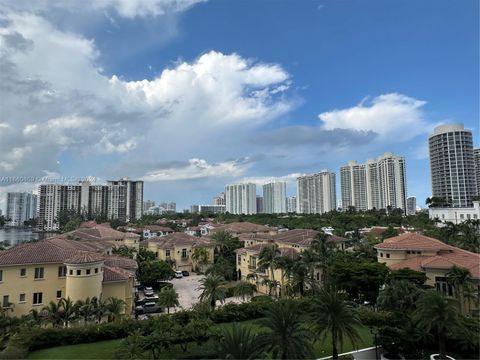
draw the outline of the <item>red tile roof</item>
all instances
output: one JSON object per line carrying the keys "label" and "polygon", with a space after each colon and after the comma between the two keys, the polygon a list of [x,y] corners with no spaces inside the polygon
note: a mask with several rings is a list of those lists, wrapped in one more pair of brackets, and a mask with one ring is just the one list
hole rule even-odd
{"label": "red tile roof", "polygon": [[103,278],[103,282],[112,282],[125,281],[132,277],[132,274],[120,268],[113,268],[108,266],[104,266]]}
{"label": "red tile roof", "polygon": [[64,263],[67,264],[85,264],[92,263],[103,262],[104,258],[104,256],[100,254],[92,252],[90,252],[78,251],[77,253],[65,259]]}
{"label": "red tile roof", "polygon": [[261,232],[266,233],[272,231],[276,231],[276,229],[267,226],[256,224],[249,222],[235,222],[233,223],[225,224],[214,226],[216,227],[210,231],[212,232],[225,231],[231,233],[239,234],[242,233],[256,233]]}
{"label": "red tile roof", "polygon": [[201,238],[192,236],[185,233],[174,233],[161,237],[154,237],[147,240],[141,242],[141,245],[144,246],[151,242],[159,244],[160,247],[166,249],[170,249],[175,246],[188,245],[192,245],[193,247],[208,246],[214,246],[213,242],[205,238]]}
{"label": "red tile roof", "polygon": [[387,239],[383,242],[374,246],[376,249],[405,250],[449,250],[453,248],[452,246],[446,244],[439,240],[422,235],[414,233],[406,233],[401,235]]}

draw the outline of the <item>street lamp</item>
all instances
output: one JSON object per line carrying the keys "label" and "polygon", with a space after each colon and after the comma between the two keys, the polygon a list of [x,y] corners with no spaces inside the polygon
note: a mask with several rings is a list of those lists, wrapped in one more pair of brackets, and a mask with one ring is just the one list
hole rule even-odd
{"label": "street lamp", "polygon": [[378,334],[378,330],[376,327],[370,326],[370,331],[374,338],[375,352],[375,359],[378,360],[379,360],[378,343],[377,338]]}

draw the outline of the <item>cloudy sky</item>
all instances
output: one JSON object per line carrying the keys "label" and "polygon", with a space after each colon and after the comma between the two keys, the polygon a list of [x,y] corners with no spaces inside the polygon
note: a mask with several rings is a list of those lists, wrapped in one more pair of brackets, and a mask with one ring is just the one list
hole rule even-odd
{"label": "cloudy sky", "polygon": [[[448,122],[462,122],[474,131],[475,145],[479,145],[479,6],[477,0],[452,1],[434,0],[379,1],[249,0],[98,0],[71,1],[49,0],[1,0],[0,5],[0,176],[97,177],[99,182],[124,176],[145,181],[145,199],[176,201],[180,210],[194,203],[207,203],[229,183],[248,180],[258,183],[277,177],[289,182],[288,190],[293,196],[296,175],[328,169],[336,171],[351,158],[361,162],[389,151],[407,157],[408,194],[418,196],[420,204],[431,193],[426,138],[435,125]],[[32,190],[37,183],[0,182],[0,208],[4,207],[3,193],[12,190]]]}

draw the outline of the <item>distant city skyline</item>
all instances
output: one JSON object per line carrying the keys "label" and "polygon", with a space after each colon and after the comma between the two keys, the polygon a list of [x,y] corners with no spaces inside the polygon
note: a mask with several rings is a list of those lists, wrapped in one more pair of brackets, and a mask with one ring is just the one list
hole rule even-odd
{"label": "distant city skyline", "polygon": [[[454,5],[448,0],[409,0],[393,3],[381,0],[357,1],[263,1],[155,0],[147,3],[132,1],[127,8],[121,1],[41,2],[6,0],[0,4],[0,41],[2,60],[9,71],[0,72],[2,108],[0,123],[0,177],[96,177],[99,184],[126,176],[144,182],[144,199],[176,201],[178,211],[194,204],[210,204],[227,184],[254,183],[258,189],[269,180],[286,181],[286,196],[294,196],[297,177],[327,169],[337,174],[337,199],[341,199],[339,167],[354,159],[360,163],[388,152],[406,157],[407,196],[416,196],[419,207],[432,195],[428,155],[428,137],[439,124],[462,123],[473,132],[473,146],[479,149],[479,1],[466,0]],[[0,207],[5,213],[7,192],[31,192],[40,184],[0,180]]]}

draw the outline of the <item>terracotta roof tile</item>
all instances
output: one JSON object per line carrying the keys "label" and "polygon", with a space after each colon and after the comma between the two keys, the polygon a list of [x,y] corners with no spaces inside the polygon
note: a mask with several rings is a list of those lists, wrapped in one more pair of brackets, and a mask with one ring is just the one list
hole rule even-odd
{"label": "terracotta roof tile", "polygon": [[64,263],[67,264],[83,264],[101,262],[104,260],[104,256],[100,254],[91,252],[78,251],[77,253],[65,259]]}
{"label": "terracotta roof tile", "polygon": [[231,233],[237,233],[235,234],[244,233],[255,233],[262,232],[267,233],[265,232],[275,231],[276,229],[267,226],[256,224],[249,222],[237,222],[233,223],[225,224],[215,226],[212,232],[224,231]]}
{"label": "terracotta roof tile", "polygon": [[112,282],[125,281],[129,279],[129,278],[133,276],[128,272],[119,268],[113,268],[108,266],[104,266],[103,278],[103,282]]}
{"label": "terracotta roof tile", "polygon": [[422,235],[414,233],[406,233],[401,235],[387,239],[383,242],[374,246],[377,249],[405,250],[449,250],[453,248],[453,247],[446,244],[439,240]]}

